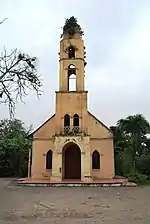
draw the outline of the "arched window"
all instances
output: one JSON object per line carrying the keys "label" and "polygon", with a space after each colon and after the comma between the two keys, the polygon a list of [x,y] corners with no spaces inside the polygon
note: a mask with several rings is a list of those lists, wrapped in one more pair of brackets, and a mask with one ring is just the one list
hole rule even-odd
{"label": "arched window", "polygon": [[74,114],[73,119],[73,129],[75,133],[78,133],[79,131],[79,115],[78,114]]}
{"label": "arched window", "polygon": [[73,126],[79,127],[79,115],[78,114],[74,114],[73,119]]}
{"label": "arched window", "polygon": [[53,151],[49,150],[46,155],[46,169],[52,169],[52,152]]}
{"label": "arched window", "polygon": [[71,65],[68,66],[68,91],[76,91],[76,70],[75,66],[71,64]]}
{"label": "arched window", "polygon": [[92,169],[100,169],[100,155],[98,151],[96,150],[95,150],[92,155]]}
{"label": "arched window", "polygon": [[73,46],[70,46],[68,49],[68,58],[70,59],[75,58],[75,50]]}
{"label": "arched window", "polygon": [[64,127],[70,127],[70,116],[67,114],[65,114],[64,119]]}

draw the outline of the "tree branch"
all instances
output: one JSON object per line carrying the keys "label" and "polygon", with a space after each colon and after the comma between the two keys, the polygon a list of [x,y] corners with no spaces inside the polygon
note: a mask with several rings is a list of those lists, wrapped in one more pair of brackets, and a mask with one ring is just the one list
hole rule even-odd
{"label": "tree branch", "polygon": [[5,20],[9,19],[8,18],[4,18],[0,23],[1,24],[5,22]]}
{"label": "tree branch", "polygon": [[15,110],[15,105],[18,101],[18,98],[22,103],[23,101],[23,97],[27,96],[29,90],[34,90],[37,94],[38,98],[41,94],[41,89],[42,85],[39,74],[38,73],[36,67],[36,58],[34,57],[30,57],[29,55],[20,53],[16,49],[9,54],[8,55],[6,49],[4,49],[4,53],[0,58],[0,97],[1,99],[0,103],[3,103],[8,104],[10,115],[12,117],[14,116]]}

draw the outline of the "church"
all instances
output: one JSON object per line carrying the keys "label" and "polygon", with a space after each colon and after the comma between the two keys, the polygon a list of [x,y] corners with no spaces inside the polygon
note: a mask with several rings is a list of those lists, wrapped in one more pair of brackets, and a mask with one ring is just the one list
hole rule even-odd
{"label": "church", "polygon": [[[88,110],[87,100],[88,96],[88,92],[85,88],[84,83],[86,61],[85,60],[85,48],[83,38],[83,31],[75,18],[73,17],[67,19],[63,28],[63,33],[61,36],[59,58],[59,88],[56,92],[56,107],[55,114],[53,115],[36,130],[32,134],[33,141],[32,143],[32,147],[29,158],[29,176],[34,180],[42,180],[44,179],[53,181],[72,180],[79,180],[83,181],[110,178],[111,180],[114,176],[114,154],[113,137],[111,132],[107,126],[106,126],[91,113]],[[70,80],[73,78],[75,82],[75,89],[70,89]]]}

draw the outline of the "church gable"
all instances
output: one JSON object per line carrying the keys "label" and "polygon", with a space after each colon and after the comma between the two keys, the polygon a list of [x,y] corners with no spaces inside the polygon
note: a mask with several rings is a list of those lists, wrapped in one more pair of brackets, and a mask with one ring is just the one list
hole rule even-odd
{"label": "church gable", "polygon": [[50,138],[54,135],[55,131],[55,114],[52,116],[37,129],[32,133],[34,139],[35,138]]}
{"label": "church gable", "polygon": [[96,118],[93,114],[88,111],[89,118],[88,119],[88,132],[91,138],[112,138],[112,134],[109,128]]}

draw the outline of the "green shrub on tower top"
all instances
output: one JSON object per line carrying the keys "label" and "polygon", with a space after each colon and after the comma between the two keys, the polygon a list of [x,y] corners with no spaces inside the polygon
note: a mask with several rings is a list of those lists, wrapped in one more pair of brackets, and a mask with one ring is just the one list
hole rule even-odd
{"label": "green shrub on tower top", "polygon": [[81,37],[83,34],[83,32],[80,26],[77,21],[77,19],[73,16],[68,19],[66,19],[65,24],[63,27],[63,34],[66,34],[73,35],[77,33],[79,33]]}

